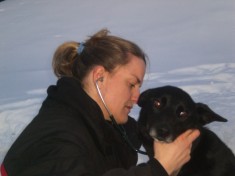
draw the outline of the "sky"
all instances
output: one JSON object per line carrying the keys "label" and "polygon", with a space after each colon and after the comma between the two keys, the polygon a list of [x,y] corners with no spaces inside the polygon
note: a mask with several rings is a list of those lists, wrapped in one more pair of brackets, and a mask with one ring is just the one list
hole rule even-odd
{"label": "sky", "polygon": [[[1,159],[10,145],[21,131],[37,112],[46,94],[47,87],[51,84],[55,84],[56,80],[51,68],[51,59],[56,48],[63,42],[74,40],[80,43],[102,28],[108,28],[111,33],[135,42],[145,51],[149,58],[147,77],[142,90],[166,84],[176,85],[185,89],[197,100],[207,103],[220,113],[228,118],[232,122],[221,127],[221,123],[212,127],[235,150],[234,138],[231,138],[234,124],[235,113],[234,109],[235,95],[234,90],[235,64],[235,0],[229,0],[156,0],[121,0],[117,1],[111,0],[36,0],[5,0],[0,3],[0,118],[0,148]],[[134,115],[137,116],[137,111],[133,111]],[[218,129],[223,129],[220,133]]]}

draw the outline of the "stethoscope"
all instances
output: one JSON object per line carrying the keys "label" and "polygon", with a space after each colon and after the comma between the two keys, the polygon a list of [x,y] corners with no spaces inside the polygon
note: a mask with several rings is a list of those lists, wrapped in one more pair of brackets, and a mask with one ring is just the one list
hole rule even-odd
{"label": "stethoscope", "polygon": [[107,106],[101,93],[100,89],[98,85],[98,81],[103,81],[103,77],[102,77],[98,79],[97,79],[95,83],[98,94],[104,106],[108,113],[113,125],[118,131],[123,138],[125,142],[129,145],[131,149],[138,153],[146,155],[148,154],[146,152],[135,148],[134,146],[129,139],[125,130],[123,126],[122,125],[118,125],[114,117]]}

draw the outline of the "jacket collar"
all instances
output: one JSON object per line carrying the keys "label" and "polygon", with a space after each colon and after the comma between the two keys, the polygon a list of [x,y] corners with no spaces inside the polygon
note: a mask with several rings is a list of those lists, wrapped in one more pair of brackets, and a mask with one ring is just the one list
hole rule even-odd
{"label": "jacket collar", "polygon": [[82,119],[89,128],[96,141],[101,148],[103,148],[104,144],[104,128],[103,128],[107,123],[104,118],[103,114],[100,107],[98,105],[83,89],[79,81],[74,78],[70,77],[62,77],[57,81],[57,85],[50,86],[47,91],[48,92],[48,96],[51,97],[59,102],[61,102],[65,104],[69,107],[73,109],[72,110],[76,112],[77,116],[77,118],[82,118]]}

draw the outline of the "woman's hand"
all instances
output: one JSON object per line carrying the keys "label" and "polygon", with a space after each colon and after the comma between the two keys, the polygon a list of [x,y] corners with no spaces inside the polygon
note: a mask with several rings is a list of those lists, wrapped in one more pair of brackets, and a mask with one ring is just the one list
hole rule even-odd
{"label": "woman's hand", "polygon": [[187,131],[180,135],[174,142],[170,143],[166,143],[158,141],[154,141],[154,158],[158,160],[160,162],[170,176],[174,171],[175,171],[179,170],[184,164],[190,160],[190,156],[192,143],[200,134],[201,133],[197,130],[187,130]]}

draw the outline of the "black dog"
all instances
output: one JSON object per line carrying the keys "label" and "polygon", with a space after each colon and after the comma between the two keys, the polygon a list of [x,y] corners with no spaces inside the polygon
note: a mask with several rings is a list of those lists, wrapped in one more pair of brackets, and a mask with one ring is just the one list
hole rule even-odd
{"label": "black dog", "polygon": [[231,150],[211,131],[203,126],[214,121],[226,122],[227,120],[214,112],[206,105],[201,103],[195,103],[188,93],[176,87],[170,86],[166,86],[164,87],[156,88],[147,90],[142,93],[139,98],[138,104],[141,108],[138,124],[140,129],[143,141],[143,145],[151,158],[153,155],[153,140],[157,140],[165,142],[171,142],[175,140],[177,136],[188,129],[200,129],[200,136],[194,141],[191,153],[191,160],[183,166],[177,176],[235,176],[235,157]]}

